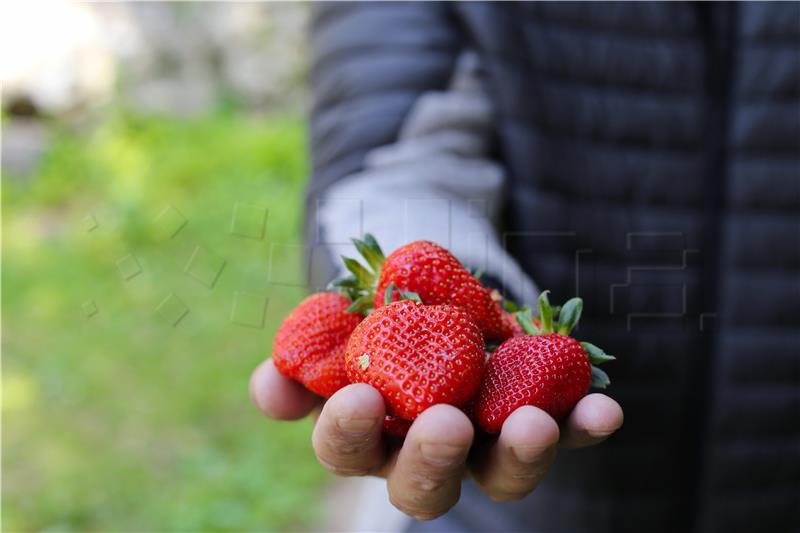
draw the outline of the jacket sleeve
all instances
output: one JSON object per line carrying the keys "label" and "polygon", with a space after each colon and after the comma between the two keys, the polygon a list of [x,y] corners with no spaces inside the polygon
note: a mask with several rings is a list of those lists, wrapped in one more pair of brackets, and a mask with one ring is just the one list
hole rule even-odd
{"label": "jacket sleeve", "polygon": [[314,104],[311,127],[313,174],[308,196],[307,237],[311,254],[311,285],[318,290],[342,270],[338,255],[354,253],[348,238],[368,232],[374,234],[387,253],[403,243],[418,239],[431,239],[449,248],[468,267],[485,271],[516,298],[532,301],[537,289],[505,251],[496,224],[503,194],[504,168],[489,157],[493,136],[491,105],[483,89],[481,68],[476,55],[465,49],[441,4],[368,4],[318,7],[312,22]]}

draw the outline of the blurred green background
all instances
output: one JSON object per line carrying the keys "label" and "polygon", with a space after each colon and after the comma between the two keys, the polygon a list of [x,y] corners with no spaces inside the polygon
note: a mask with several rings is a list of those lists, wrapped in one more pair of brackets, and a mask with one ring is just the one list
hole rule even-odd
{"label": "blurred green background", "polygon": [[[137,99],[136,67],[121,65],[104,99],[90,92],[87,102],[52,107],[32,89],[4,94],[3,142],[27,146],[18,129],[34,127],[42,140],[29,162],[2,169],[2,244],[2,528],[7,531],[68,530],[162,531],[307,529],[320,524],[327,477],[315,462],[310,445],[311,423],[272,423],[259,415],[248,399],[248,374],[268,354],[279,320],[305,295],[301,263],[302,197],[308,172],[301,98],[285,103],[275,95],[302,93],[303,64],[292,65],[278,90],[259,95],[246,94],[212,70],[206,73],[214,90],[200,105],[172,113],[169,100]],[[288,30],[280,22],[289,16],[303,21],[304,8],[265,8],[252,49],[268,48]],[[176,21],[219,18],[219,5],[207,13],[174,5],[167,8]],[[177,80],[177,96],[188,86],[179,61],[158,71],[159,81]],[[132,20],[146,30],[149,19],[134,10]],[[267,81],[280,76],[266,72]]]}

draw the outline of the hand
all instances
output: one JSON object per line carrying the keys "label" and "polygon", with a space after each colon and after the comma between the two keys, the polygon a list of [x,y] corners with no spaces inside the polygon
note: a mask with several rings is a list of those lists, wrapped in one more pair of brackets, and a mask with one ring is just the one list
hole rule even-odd
{"label": "hand", "polygon": [[[400,510],[418,519],[433,519],[447,512],[459,500],[462,477],[469,472],[488,497],[498,501],[518,500],[529,494],[543,478],[555,458],[556,447],[579,448],[600,443],[622,426],[623,410],[613,399],[601,394],[590,394],[581,400],[561,428],[545,411],[529,406],[519,408],[507,419],[498,438],[473,445],[474,431],[471,422],[463,412],[449,405],[436,405],[426,410],[415,420],[404,442],[382,436],[382,423],[385,413],[384,401],[378,391],[366,384],[353,384],[342,389],[325,402],[313,432],[312,441],[319,462],[333,473],[345,476],[376,475],[386,477],[390,500]],[[292,420],[302,418],[322,404],[323,400],[309,392],[299,384],[280,375],[268,359],[254,371],[250,384],[253,401],[265,415],[275,419]]]}

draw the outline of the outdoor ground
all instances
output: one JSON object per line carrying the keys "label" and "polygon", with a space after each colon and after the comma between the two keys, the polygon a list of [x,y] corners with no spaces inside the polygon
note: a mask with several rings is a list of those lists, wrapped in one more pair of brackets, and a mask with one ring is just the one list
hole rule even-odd
{"label": "outdoor ground", "polygon": [[201,118],[175,119],[113,111],[99,125],[76,130],[52,125],[53,140],[31,176],[3,175],[2,340],[3,429],[2,530],[261,530],[312,527],[320,517],[318,502],[327,477],[317,465],[309,446],[310,423],[273,423],[261,418],[248,400],[247,385],[250,370],[270,352],[271,340],[281,317],[304,296],[299,244],[303,188],[307,172],[302,120],[290,117],[244,118],[234,112],[214,112]]}

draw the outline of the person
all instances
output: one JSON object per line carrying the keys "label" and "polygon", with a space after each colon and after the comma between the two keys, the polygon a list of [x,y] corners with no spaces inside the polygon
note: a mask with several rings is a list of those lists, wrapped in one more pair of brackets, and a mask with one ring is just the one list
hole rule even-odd
{"label": "person", "polygon": [[[320,463],[339,476],[385,476],[390,502],[416,520],[397,526],[412,531],[640,531],[800,531],[800,356],[800,4],[796,3],[326,3],[315,6],[311,25],[314,103],[310,128],[314,174],[309,188],[307,234],[312,286],[322,288],[341,268],[334,258],[347,250],[348,237],[371,231],[389,249],[423,237],[447,246],[470,268],[481,269],[511,299],[532,304],[540,287],[552,290],[551,302],[582,295],[587,306],[577,338],[590,339],[618,357],[607,369],[613,381],[607,395],[588,394],[561,426],[542,411],[528,405],[512,414],[495,440],[477,437],[467,417],[451,406],[435,405],[416,420],[401,448],[390,448],[381,437],[382,398],[363,383],[342,389],[324,404],[312,435]],[[283,377],[266,360],[251,377],[254,402],[271,418],[293,420],[309,414],[321,401]],[[389,530],[388,522],[368,527]]]}

